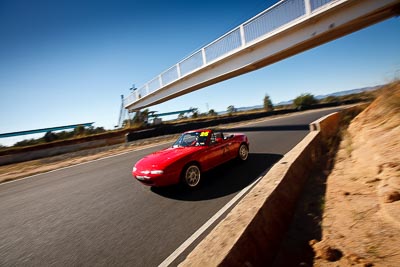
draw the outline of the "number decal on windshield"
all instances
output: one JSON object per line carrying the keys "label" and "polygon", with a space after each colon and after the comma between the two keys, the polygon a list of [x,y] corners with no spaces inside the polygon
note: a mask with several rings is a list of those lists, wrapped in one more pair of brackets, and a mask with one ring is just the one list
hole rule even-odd
{"label": "number decal on windshield", "polygon": [[209,134],[209,132],[202,132],[201,131],[200,136],[204,137],[203,136],[207,137]]}

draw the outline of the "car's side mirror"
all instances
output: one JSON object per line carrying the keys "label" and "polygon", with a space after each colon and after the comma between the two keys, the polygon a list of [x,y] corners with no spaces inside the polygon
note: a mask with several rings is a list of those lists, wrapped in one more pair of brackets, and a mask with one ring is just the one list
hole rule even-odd
{"label": "car's side mirror", "polygon": [[222,138],[216,138],[216,143],[220,143],[224,140]]}

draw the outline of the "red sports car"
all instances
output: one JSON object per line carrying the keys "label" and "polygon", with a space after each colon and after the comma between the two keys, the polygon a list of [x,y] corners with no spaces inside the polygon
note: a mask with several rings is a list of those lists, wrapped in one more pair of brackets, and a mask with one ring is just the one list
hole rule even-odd
{"label": "red sports car", "polygon": [[249,142],[246,135],[237,133],[229,134],[208,129],[184,132],[171,147],[165,149],[151,154],[138,161],[133,168],[132,173],[137,180],[146,185],[153,186],[163,186],[180,183],[180,182],[191,188],[197,187],[201,179],[201,174],[206,171],[230,160],[237,158],[242,161],[247,160],[249,151]]}

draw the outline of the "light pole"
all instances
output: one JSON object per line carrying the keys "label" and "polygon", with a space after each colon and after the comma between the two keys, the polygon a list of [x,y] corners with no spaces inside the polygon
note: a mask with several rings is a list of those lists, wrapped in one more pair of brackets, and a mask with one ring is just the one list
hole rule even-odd
{"label": "light pole", "polygon": [[[134,83],[131,88],[128,89],[133,93],[131,94],[135,94],[135,98],[137,99],[137,96],[136,91],[137,89]],[[130,111],[128,111],[128,120],[129,128],[131,128],[131,119],[129,115]]]}

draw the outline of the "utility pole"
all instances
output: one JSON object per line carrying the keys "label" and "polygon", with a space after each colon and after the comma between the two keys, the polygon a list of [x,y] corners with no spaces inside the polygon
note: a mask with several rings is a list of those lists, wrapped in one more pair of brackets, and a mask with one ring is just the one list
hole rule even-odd
{"label": "utility pole", "polygon": [[[121,128],[124,120],[126,116],[126,112],[127,112],[125,108],[124,107],[124,97],[125,96],[121,95],[121,104],[119,116],[118,125],[114,127],[116,127]],[[131,88],[128,89],[131,91],[131,94],[134,94],[137,89],[135,86],[135,84],[133,84]],[[128,124],[130,128],[131,124],[131,119],[128,111]]]}
{"label": "utility pole", "polygon": [[118,128],[121,128],[122,126],[123,121],[125,117],[125,113],[126,111],[124,107],[124,97],[125,96],[121,95],[121,102],[120,111],[118,123]]}

